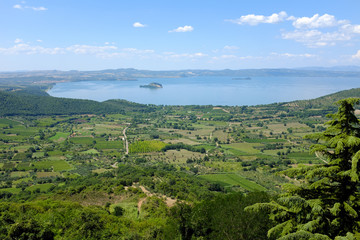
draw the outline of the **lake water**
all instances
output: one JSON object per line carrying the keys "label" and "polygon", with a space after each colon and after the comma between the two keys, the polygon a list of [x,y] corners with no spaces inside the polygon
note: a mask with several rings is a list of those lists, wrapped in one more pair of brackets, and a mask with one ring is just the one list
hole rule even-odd
{"label": "lake water", "polygon": [[[70,98],[89,99],[99,101],[104,101],[110,99],[123,99],[134,102],[147,104],[168,105],[250,105],[265,104],[315,98],[343,90],[360,87],[360,79],[356,78],[337,78],[321,77],[254,77],[249,80],[237,80],[230,77],[190,77],[188,78],[140,78],[136,81],[90,81],[57,83],[48,93],[52,96]],[[148,84],[152,82],[156,82],[162,84],[163,88],[157,89],[141,88],[138,86]]]}

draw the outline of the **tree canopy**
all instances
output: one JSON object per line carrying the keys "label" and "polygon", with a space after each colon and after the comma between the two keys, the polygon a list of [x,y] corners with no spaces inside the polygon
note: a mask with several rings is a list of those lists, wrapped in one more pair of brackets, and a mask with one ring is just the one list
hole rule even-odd
{"label": "tree canopy", "polygon": [[284,186],[284,193],[277,199],[269,203],[259,203],[247,208],[251,210],[265,210],[269,212],[270,218],[279,223],[268,231],[269,238],[290,239],[360,239],[360,193],[359,174],[360,166],[359,162],[360,156],[360,122],[355,115],[354,105],[359,104],[360,98],[349,98],[336,102],[339,106],[337,113],[329,115],[332,119],[326,123],[329,127],[323,132],[310,135],[305,137],[317,142],[310,149],[325,162],[319,165],[304,166],[287,170],[281,173],[297,179],[302,183],[297,185],[289,184]]}

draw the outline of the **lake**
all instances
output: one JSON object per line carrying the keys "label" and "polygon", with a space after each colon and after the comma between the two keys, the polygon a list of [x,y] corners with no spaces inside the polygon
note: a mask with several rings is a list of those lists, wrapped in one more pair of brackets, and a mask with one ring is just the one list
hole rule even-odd
{"label": "lake", "polygon": [[[227,105],[231,106],[240,105],[249,105],[266,104],[278,102],[286,102],[296,100],[312,99],[343,90],[360,87],[360,81],[358,78],[322,77],[254,77],[249,80],[241,79],[236,79],[232,77],[203,77],[173,78],[140,78],[136,81],[87,81],[58,83],[48,92],[51,96],[68,98],[89,99],[99,101],[103,101],[111,99],[123,99],[138,103],[164,105]],[[142,88],[138,86],[148,84],[152,82],[156,82],[162,84],[163,88],[158,89]]]}

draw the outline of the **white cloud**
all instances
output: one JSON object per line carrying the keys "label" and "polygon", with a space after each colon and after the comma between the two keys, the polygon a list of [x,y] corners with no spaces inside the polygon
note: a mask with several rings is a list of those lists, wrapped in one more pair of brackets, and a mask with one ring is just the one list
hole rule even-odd
{"label": "white cloud", "polygon": [[296,30],[292,32],[287,32],[282,34],[282,38],[284,39],[288,39],[303,43],[304,44],[309,47],[315,47],[332,46],[336,45],[337,42],[344,41],[348,41],[352,39],[352,35],[345,32],[340,31],[328,32],[322,32],[318,30]]}
{"label": "white cloud", "polygon": [[304,58],[312,58],[317,56],[312,54],[307,53],[301,54],[284,53],[277,53],[273,52],[275,53],[271,53],[271,55],[276,56],[290,58],[299,58],[297,57]]}
{"label": "white cloud", "polygon": [[194,28],[192,26],[186,25],[185,26],[176,28],[176,29],[169,31],[170,32],[190,32],[194,30]]}
{"label": "white cloud", "polygon": [[35,11],[45,11],[49,9],[46,8],[41,6],[39,7],[26,7],[29,8]]}
{"label": "white cloud", "polygon": [[236,50],[240,48],[236,46],[229,46],[227,45],[223,47],[225,48],[223,49],[228,50]]}
{"label": "white cloud", "polygon": [[354,59],[360,59],[360,50],[358,50],[356,54],[351,57]]}
{"label": "white cloud", "polygon": [[134,48],[125,48],[123,49],[122,50],[122,51],[130,53],[141,54],[147,54],[156,52],[154,50],[150,50],[148,49],[142,50]]}
{"label": "white cloud", "polygon": [[[319,14],[315,14],[311,17],[300,17],[288,16],[286,12],[282,11],[283,12],[275,13],[269,16],[252,14],[241,16],[240,18],[232,20],[226,20],[241,25],[249,25],[254,26],[263,23],[273,24],[285,21],[291,21],[295,30],[291,31],[283,31],[281,35],[282,39],[293,40],[301,43],[308,47],[314,48],[316,47],[333,46],[340,42],[350,41],[358,35],[360,34],[360,25],[352,25],[349,20],[337,20],[334,15],[326,14],[321,15]],[[327,28],[331,28],[331,31],[323,30]],[[231,50],[227,47],[224,47],[224,50]]]}
{"label": "white cloud", "polygon": [[314,17],[304,17],[298,18],[293,22],[293,26],[296,28],[319,28],[332,27],[347,23],[347,21],[343,20],[336,20],[334,16],[333,15],[325,14],[321,16],[318,14],[316,14],[312,16]]}
{"label": "white cloud", "polygon": [[234,55],[233,55],[221,55],[220,58],[225,59],[233,59],[238,57]]}
{"label": "white cloud", "polygon": [[[0,48],[0,54],[7,55],[16,55],[23,54],[27,55],[40,54],[46,54],[50,55],[61,54],[91,55],[104,58],[117,57],[129,57],[133,56],[138,57],[145,57],[155,53],[155,51],[150,49],[144,49],[128,48],[118,49],[118,47],[111,45],[96,46],[92,45],[77,44],[65,47],[61,47],[47,48],[37,45],[32,45],[25,43],[20,39],[16,39],[14,46],[6,48]],[[41,41],[36,41],[39,43]]]}
{"label": "white cloud", "polygon": [[226,20],[240,25],[242,25],[246,24],[254,26],[259,24],[261,23],[265,23],[272,24],[281,22],[287,19],[287,13],[284,11],[280,11],[282,12],[271,14],[273,15],[268,16],[260,15],[256,15],[252,14],[241,16],[240,18],[233,20]]}
{"label": "white cloud", "polygon": [[[337,20],[334,15],[325,14],[320,16],[318,13],[310,17],[293,18],[293,25],[296,29],[291,32],[286,32],[282,33],[282,39],[288,39],[303,43],[305,45],[312,48],[316,47],[333,46],[339,42],[343,42],[350,41],[358,34],[360,34],[360,25],[353,25],[347,20]],[[332,28],[332,31],[319,30],[322,28]]]}
{"label": "white cloud", "polygon": [[23,43],[19,43],[9,48],[0,48],[0,53],[7,55],[11,55],[24,54],[28,55],[37,54],[48,54],[52,55],[57,54],[64,53],[63,49],[61,48],[45,48],[41,46],[32,46],[28,44]]}
{"label": "white cloud", "polygon": [[346,24],[340,27],[342,28],[340,30],[347,33],[352,34],[360,34],[360,25],[356,25]]}
{"label": "white cloud", "polygon": [[[18,9],[31,9],[35,11],[44,11],[48,10],[48,9],[42,6],[38,7],[29,6],[25,6],[18,4],[17,4],[13,6],[13,8]],[[24,3],[26,2],[21,2]]]}
{"label": "white cloud", "polygon": [[101,46],[83,45],[73,45],[71,46],[66,48],[67,51],[72,52],[76,54],[95,54],[105,52],[111,50],[115,50],[118,48],[115,46]]}
{"label": "white cloud", "polygon": [[169,58],[167,57],[179,59],[180,58],[188,58],[192,59],[205,57],[209,55],[200,52],[196,53],[184,53],[180,54],[171,52],[167,52],[163,53],[164,55],[164,57]]}
{"label": "white cloud", "polygon": [[133,25],[133,27],[138,28],[146,27],[147,26],[139,22],[135,22]]}
{"label": "white cloud", "polygon": [[42,42],[44,41],[40,39],[36,40],[36,41],[41,43]]}
{"label": "white cloud", "polygon": [[23,42],[23,40],[18,38],[16,39],[15,39],[14,43],[19,43]]}

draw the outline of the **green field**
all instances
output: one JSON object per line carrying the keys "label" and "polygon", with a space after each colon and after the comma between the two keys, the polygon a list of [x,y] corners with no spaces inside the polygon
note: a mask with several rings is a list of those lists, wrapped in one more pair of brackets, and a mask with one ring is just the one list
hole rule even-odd
{"label": "green field", "polygon": [[0,189],[0,192],[9,192],[14,194],[18,194],[21,190],[20,188],[2,188],[4,189]]}
{"label": "green field", "polygon": [[129,152],[132,153],[142,153],[153,152],[157,152],[161,151],[162,148],[166,146],[166,143],[165,143],[161,141],[140,141],[130,144],[129,148]]}
{"label": "green field", "polygon": [[83,154],[99,154],[99,152],[95,149],[90,149],[89,150],[82,152],[79,153]]}
{"label": "green field", "polygon": [[242,188],[249,191],[266,191],[267,189],[258,184],[247,179],[237,174],[233,173],[226,173],[222,174],[210,174],[198,176],[201,178],[208,180],[208,181],[218,183],[223,186],[226,187],[240,186]]}
{"label": "green field", "polygon": [[11,172],[10,176],[13,178],[22,177],[28,176],[29,174],[29,172],[24,172],[18,171],[16,172]]}
{"label": "green field", "polygon": [[56,160],[52,161],[45,161],[35,162],[34,164],[35,168],[42,169],[48,169],[52,168],[55,171],[65,171],[70,170],[73,168],[67,161],[63,160]]}
{"label": "green field", "polygon": [[77,144],[89,145],[93,143],[94,143],[95,139],[90,137],[72,137],[74,138],[70,138],[70,142]]}
{"label": "green field", "polygon": [[95,148],[98,149],[122,149],[124,145],[123,141],[118,140],[116,141],[108,141],[102,140],[104,141],[96,140]]}
{"label": "green field", "polygon": [[229,149],[233,149],[246,153],[251,154],[255,154],[261,152],[253,147],[257,147],[262,145],[259,143],[249,143],[245,142],[243,143],[234,143],[225,145],[221,145],[225,148]]}
{"label": "green field", "polygon": [[244,138],[243,140],[248,143],[275,143],[286,142],[286,140],[284,139],[270,139],[272,138],[264,139],[258,139]]}
{"label": "green field", "polygon": [[27,191],[31,191],[32,192],[36,190],[36,189],[40,189],[41,192],[45,192],[49,190],[52,186],[55,186],[51,183],[46,183],[42,184],[39,184],[31,186],[26,188]]}
{"label": "green field", "polygon": [[52,136],[54,137],[49,138],[50,140],[55,141],[62,141],[60,140],[64,141],[70,134],[71,133],[63,132],[57,132],[56,135]]}

